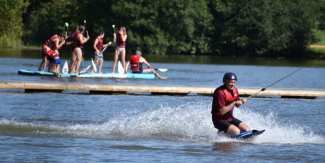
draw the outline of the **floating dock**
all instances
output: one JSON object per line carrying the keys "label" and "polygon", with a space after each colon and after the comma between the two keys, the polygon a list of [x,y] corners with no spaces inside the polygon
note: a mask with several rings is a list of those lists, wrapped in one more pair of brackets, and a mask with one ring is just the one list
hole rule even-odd
{"label": "floating dock", "polygon": [[[152,85],[130,84],[122,84],[100,83],[83,83],[61,82],[37,82],[15,81],[0,81],[0,89],[24,89],[26,93],[45,92],[56,92],[61,93],[66,90],[87,91],[93,94],[103,94],[124,93],[137,92],[150,93],[153,95],[187,95],[191,94],[204,95],[208,95],[212,96],[216,86],[197,86],[175,85]],[[279,96],[282,98],[301,98],[314,99],[318,97],[325,97],[325,89],[305,89],[283,88],[269,88],[264,91],[259,93],[256,97],[267,96]],[[246,87],[238,87],[239,95],[243,97],[247,97],[260,91],[262,88]]]}

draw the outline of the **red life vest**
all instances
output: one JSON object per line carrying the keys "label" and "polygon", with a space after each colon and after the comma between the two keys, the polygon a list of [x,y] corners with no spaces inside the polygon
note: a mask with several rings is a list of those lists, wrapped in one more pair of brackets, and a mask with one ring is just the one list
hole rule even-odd
{"label": "red life vest", "polygon": [[55,53],[53,50],[49,50],[45,52],[46,56],[47,54],[49,58],[52,62],[54,58],[55,59],[59,57],[59,54]]}
{"label": "red life vest", "polygon": [[141,56],[139,55],[132,55],[130,61],[131,66],[131,70],[138,70],[142,69],[142,63],[140,63],[140,60]]}
{"label": "red life vest", "polygon": [[[83,48],[82,44],[83,45],[82,43],[81,45],[79,38],[78,40],[78,36],[80,33],[79,32],[75,32],[75,34],[74,32],[72,36],[73,44],[72,45],[74,48],[77,47]],[[84,37],[83,34],[82,36]]]}
{"label": "red life vest", "polygon": [[97,38],[98,39],[98,43],[96,44],[96,48],[100,51],[104,50],[103,49],[103,39]]}
{"label": "red life vest", "polygon": [[116,40],[117,46],[122,47],[120,48],[125,48],[126,46],[126,39],[124,42],[121,35],[119,34],[118,33]]}
{"label": "red life vest", "polygon": [[47,46],[52,49],[55,45],[53,40],[56,38],[58,38],[58,35],[56,34],[54,35],[43,44],[43,46]]}
{"label": "red life vest", "polygon": [[[233,118],[233,111],[234,107],[228,112],[226,114],[222,115],[217,107],[215,103],[212,103],[212,108],[211,113],[213,117],[212,118],[214,122],[217,122],[222,120],[231,121]],[[225,95],[226,99],[226,106],[230,105],[232,102],[237,101],[238,97],[238,92],[237,88],[234,88],[233,91],[234,96],[229,92],[228,91],[224,85],[219,87],[214,91],[214,95],[213,98],[218,90],[221,90]]]}

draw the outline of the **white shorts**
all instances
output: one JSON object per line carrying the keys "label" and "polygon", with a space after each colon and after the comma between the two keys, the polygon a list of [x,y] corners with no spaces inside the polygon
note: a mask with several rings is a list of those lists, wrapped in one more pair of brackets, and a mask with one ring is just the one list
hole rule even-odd
{"label": "white shorts", "polygon": [[118,47],[117,46],[117,50],[120,52],[124,49],[126,48]]}
{"label": "white shorts", "polygon": [[96,51],[95,53],[95,61],[98,60],[102,60],[103,58],[103,52],[99,52],[98,56]]}

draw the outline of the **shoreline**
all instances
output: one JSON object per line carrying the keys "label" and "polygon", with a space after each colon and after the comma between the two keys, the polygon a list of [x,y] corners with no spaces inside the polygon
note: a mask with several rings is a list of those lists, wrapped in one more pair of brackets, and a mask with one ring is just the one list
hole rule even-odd
{"label": "shoreline", "polygon": [[[306,55],[302,57],[292,56],[282,56],[260,55],[255,54],[251,55],[243,54],[244,55],[232,54],[220,54],[204,53],[200,54],[182,53],[170,53],[154,54],[157,55],[176,55],[195,56],[216,56],[234,58],[264,58],[283,59],[316,59],[324,55],[325,55],[325,45],[308,45],[305,53]],[[41,50],[42,47],[40,46],[15,46],[11,47],[0,47],[0,49],[13,49],[32,50]],[[318,49],[324,49],[324,53],[323,51],[315,50]],[[321,60],[325,60],[325,57],[323,57],[319,59]],[[128,54],[132,54],[132,53],[127,51],[126,53]]]}

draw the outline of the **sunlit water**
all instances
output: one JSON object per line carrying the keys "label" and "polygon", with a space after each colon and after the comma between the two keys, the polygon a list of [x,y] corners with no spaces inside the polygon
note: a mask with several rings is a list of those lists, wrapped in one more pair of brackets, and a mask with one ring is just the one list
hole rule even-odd
{"label": "sunlit water", "polygon": [[[231,139],[217,134],[217,130],[213,126],[210,115],[212,96],[154,96],[145,94],[93,95],[86,93],[64,91],[62,94],[48,93],[27,94],[22,90],[1,90],[0,121],[0,157],[2,162],[212,162],[323,162],[325,158],[325,123],[324,98],[318,98],[314,100],[296,99],[283,99],[276,97],[251,99],[240,108],[235,108],[234,116],[243,121],[252,129],[266,129],[265,133],[248,142]],[[263,66],[247,65],[166,63],[152,62],[153,66],[168,68],[168,72],[160,74],[171,78],[167,80],[145,80],[131,79],[127,80],[107,79],[82,79],[24,76],[16,74],[19,69],[36,70],[41,59],[11,58],[1,58],[0,80],[13,81],[39,81],[105,83],[114,83],[180,85],[221,86],[222,75],[229,71],[236,73],[239,79],[237,83],[237,87],[265,87],[296,70],[303,65],[291,66]],[[309,67],[301,70],[275,85],[274,88],[304,88],[325,89],[324,67]],[[112,61],[104,61],[103,71],[111,71]],[[86,60],[84,64],[89,64],[90,60]]]}

